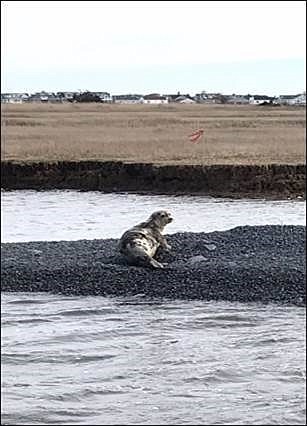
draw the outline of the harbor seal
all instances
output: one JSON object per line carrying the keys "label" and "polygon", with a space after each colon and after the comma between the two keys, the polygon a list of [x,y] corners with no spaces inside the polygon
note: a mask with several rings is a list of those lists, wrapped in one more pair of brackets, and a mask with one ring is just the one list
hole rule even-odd
{"label": "harbor seal", "polygon": [[163,264],[157,261],[154,257],[159,246],[160,247],[168,251],[172,248],[168,244],[165,238],[162,234],[165,226],[173,220],[169,212],[162,210],[152,213],[148,220],[137,225],[126,231],[119,240],[119,250],[129,263],[144,266],[156,268],[164,268]]}

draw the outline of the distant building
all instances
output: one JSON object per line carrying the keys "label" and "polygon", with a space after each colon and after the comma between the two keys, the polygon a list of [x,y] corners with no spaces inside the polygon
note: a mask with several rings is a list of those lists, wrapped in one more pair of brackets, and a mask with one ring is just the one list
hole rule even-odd
{"label": "distant building", "polygon": [[266,95],[254,95],[249,98],[249,103],[253,105],[256,105],[268,103],[273,103],[273,102],[275,99],[275,97],[271,97]]}
{"label": "distant building", "polygon": [[281,95],[277,97],[273,97],[265,95],[239,95],[235,94],[229,95],[224,95],[220,93],[210,93],[203,91],[192,96],[188,94],[181,94],[179,90],[176,94],[164,94],[152,93],[144,96],[139,94],[112,95],[108,92],[96,91],[98,92],[84,91],[86,92],[61,91],[56,93],[52,92],[42,91],[31,94],[25,93],[1,93],[1,103],[14,103],[14,104],[27,102],[48,103],[79,102],[118,103],[116,104],[165,104],[169,103],[192,104],[196,103],[209,104],[240,104],[263,105],[267,104],[278,105],[285,105],[306,106],[306,92],[293,95]]}
{"label": "distant building", "polygon": [[197,103],[201,103],[218,104],[226,103],[226,97],[220,93],[208,93],[204,91],[203,91],[200,93],[196,94],[194,98]]}
{"label": "distant building", "polygon": [[124,104],[139,104],[143,103],[144,100],[142,95],[133,94],[130,94],[126,95],[113,95],[112,98],[113,103]]}
{"label": "distant building", "polygon": [[229,95],[225,96],[226,100],[226,103],[231,104],[240,105],[245,104],[249,104],[250,95],[240,95],[232,94],[234,95]]}
{"label": "distant building", "polygon": [[179,92],[176,94],[163,95],[168,99],[168,102],[183,103],[191,104],[192,103],[196,103],[196,102],[193,97],[192,97],[188,94],[187,94],[184,95]]}
{"label": "distant building", "polygon": [[19,103],[27,102],[29,98],[29,94],[27,93],[1,93],[1,103]]}
{"label": "distant building", "polygon": [[57,92],[56,96],[57,95],[60,99],[61,97],[62,102],[69,101],[67,102],[72,102],[74,98],[74,96],[78,94],[78,92],[74,92],[66,91],[64,92]]}
{"label": "distant building", "polygon": [[180,96],[174,100],[176,101],[174,102],[181,104],[195,104],[196,102],[193,98],[189,96],[182,95]]}
{"label": "distant building", "polygon": [[50,102],[53,103],[58,103],[62,102],[62,98],[58,95],[52,92],[40,91],[42,92],[37,92],[33,94],[30,95],[28,100],[29,102],[46,103]]}
{"label": "distant building", "polygon": [[162,95],[166,97],[167,97],[168,101],[171,102],[175,102],[176,99],[180,96],[181,96],[180,92],[178,90],[177,94],[170,94]]}
{"label": "distant building", "polygon": [[112,101],[112,95],[111,97],[110,93],[106,92],[92,92],[92,93],[100,98],[101,102],[106,103],[111,103]]}
{"label": "distant building", "polygon": [[306,105],[306,93],[304,92],[305,93],[294,95],[281,95],[276,99],[276,103],[278,103],[282,105]]}
{"label": "distant building", "polygon": [[146,104],[166,104],[168,103],[168,99],[166,96],[162,96],[159,94],[148,94],[150,95],[146,95],[142,98],[144,99],[143,103]]}

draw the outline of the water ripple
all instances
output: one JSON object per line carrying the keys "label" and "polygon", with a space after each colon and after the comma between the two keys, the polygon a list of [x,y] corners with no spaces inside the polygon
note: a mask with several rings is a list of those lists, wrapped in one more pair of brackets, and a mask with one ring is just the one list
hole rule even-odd
{"label": "water ripple", "polygon": [[[133,298],[73,297],[37,293],[41,304],[21,302],[35,299],[32,293],[3,293],[2,298],[2,356],[3,396],[2,400],[3,420],[5,424],[244,424],[263,424],[264,420],[274,424],[304,424],[306,370],[305,365],[305,310],[301,307],[218,302],[150,300],[150,303],[132,303]],[[197,400],[197,412],[194,405]]]}

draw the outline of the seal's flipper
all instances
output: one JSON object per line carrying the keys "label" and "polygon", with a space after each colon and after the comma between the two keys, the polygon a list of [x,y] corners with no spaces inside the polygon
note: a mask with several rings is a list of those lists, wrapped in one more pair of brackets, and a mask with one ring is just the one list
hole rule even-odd
{"label": "seal's flipper", "polygon": [[149,267],[157,269],[163,269],[164,267],[164,265],[159,262],[153,258],[152,258],[149,256],[144,255],[142,256],[138,256],[136,259],[136,263],[137,263],[141,266],[145,267]]}
{"label": "seal's flipper", "polygon": [[149,262],[152,267],[157,268],[163,269],[164,267],[165,266],[161,263],[152,258],[149,258],[149,261],[151,262]]}

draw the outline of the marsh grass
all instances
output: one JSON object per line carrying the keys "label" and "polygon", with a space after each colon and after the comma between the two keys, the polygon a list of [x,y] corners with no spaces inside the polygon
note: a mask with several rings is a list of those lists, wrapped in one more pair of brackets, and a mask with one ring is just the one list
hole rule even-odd
{"label": "marsh grass", "polygon": [[[51,105],[45,104],[2,105],[2,133],[1,148],[2,160],[27,161],[45,161],[120,160],[130,162],[151,162],[161,164],[266,164],[270,163],[295,164],[305,162],[305,108],[290,107],[275,107],[212,105],[163,105],[159,106],[143,105],[69,104]],[[201,126],[206,131],[198,144],[190,143],[188,135]]]}

